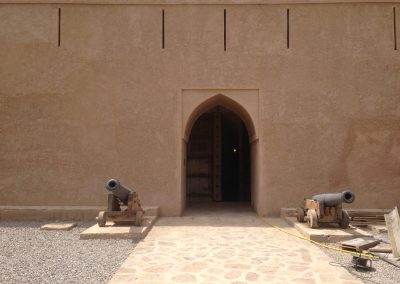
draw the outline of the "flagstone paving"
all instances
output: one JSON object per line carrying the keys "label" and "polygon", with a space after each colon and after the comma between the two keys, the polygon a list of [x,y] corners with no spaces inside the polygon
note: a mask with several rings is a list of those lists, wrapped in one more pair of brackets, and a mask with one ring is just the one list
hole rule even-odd
{"label": "flagstone paving", "polygon": [[[125,261],[111,280],[111,284],[124,283],[230,283],[234,284],[245,283],[311,283],[337,283],[350,284],[363,283],[343,268],[330,265],[331,260],[316,246],[279,231],[267,225],[249,207],[237,206],[233,208],[212,208],[205,211],[196,209],[188,210],[183,217],[167,218],[161,218],[156,224],[145,240],[138,244],[131,255]],[[268,221],[291,230],[285,222],[279,219],[268,219]]]}

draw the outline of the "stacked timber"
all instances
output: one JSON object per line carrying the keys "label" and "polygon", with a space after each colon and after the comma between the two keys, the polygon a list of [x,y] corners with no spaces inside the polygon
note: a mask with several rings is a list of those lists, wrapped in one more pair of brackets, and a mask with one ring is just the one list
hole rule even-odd
{"label": "stacked timber", "polygon": [[385,219],[384,214],[387,214],[391,211],[388,209],[348,209],[347,212],[349,213],[350,219],[350,224],[354,226],[363,227],[365,227],[369,225],[385,225]]}

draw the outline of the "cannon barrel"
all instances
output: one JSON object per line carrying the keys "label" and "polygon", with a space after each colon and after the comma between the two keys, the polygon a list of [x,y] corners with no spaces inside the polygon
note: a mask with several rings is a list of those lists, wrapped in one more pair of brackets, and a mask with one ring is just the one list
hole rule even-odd
{"label": "cannon barrel", "polygon": [[314,195],[312,199],[324,204],[324,206],[336,206],[343,202],[346,203],[353,203],[355,199],[355,196],[353,192],[349,191],[344,191],[341,193],[333,193]]}
{"label": "cannon barrel", "polygon": [[106,185],[106,189],[110,192],[116,197],[124,204],[127,205],[128,201],[128,198],[129,194],[133,192],[133,191],[121,185],[119,181],[116,179],[111,179],[107,181]]}

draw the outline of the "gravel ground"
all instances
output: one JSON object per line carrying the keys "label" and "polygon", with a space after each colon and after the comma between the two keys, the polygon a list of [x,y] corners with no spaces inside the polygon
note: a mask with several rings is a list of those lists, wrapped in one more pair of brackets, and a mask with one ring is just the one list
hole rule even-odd
{"label": "gravel ground", "polygon": [[78,227],[68,231],[40,231],[40,226],[50,222],[0,222],[0,283],[106,283],[110,280],[117,269],[132,251],[137,243],[130,240],[79,240],[79,233],[95,223],[78,223]]}
{"label": "gravel ground", "polygon": [[[336,266],[342,266],[352,274],[360,279],[365,283],[394,284],[400,284],[400,268],[397,267],[382,260],[374,260],[372,263],[373,271],[365,271],[359,269],[357,270],[353,267],[352,260],[352,255],[325,248],[322,248],[325,253],[332,259],[331,265]],[[340,247],[339,243],[334,244],[330,243],[331,246]]]}

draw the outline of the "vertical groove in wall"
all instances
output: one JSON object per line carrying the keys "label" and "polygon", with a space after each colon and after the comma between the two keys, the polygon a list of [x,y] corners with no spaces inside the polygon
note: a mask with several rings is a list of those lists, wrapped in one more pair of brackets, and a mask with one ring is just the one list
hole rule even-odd
{"label": "vertical groove in wall", "polygon": [[163,8],[162,13],[162,49],[166,48],[165,47],[165,12]]}
{"label": "vertical groove in wall", "polygon": [[290,46],[290,12],[288,8],[287,11],[287,22],[286,20],[287,28],[286,38],[287,42],[287,48],[291,47]]}
{"label": "vertical groove in wall", "polygon": [[58,11],[58,47],[60,47],[61,41],[61,8],[59,8]]}
{"label": "vertical groove in wall", "polygon": [[226,9],[224,9],[224,51],[226,51],[227,44],[226,39],[227,39],[226,26],[226,22],[227,18]]}
{"label": "vertical groove in wall", "polygon": [[396,13],[396,9],[397,8],[393,7],[393,31],[394,35],[393,33],[394,39],[394,50],[397,50],[397,26]]}

